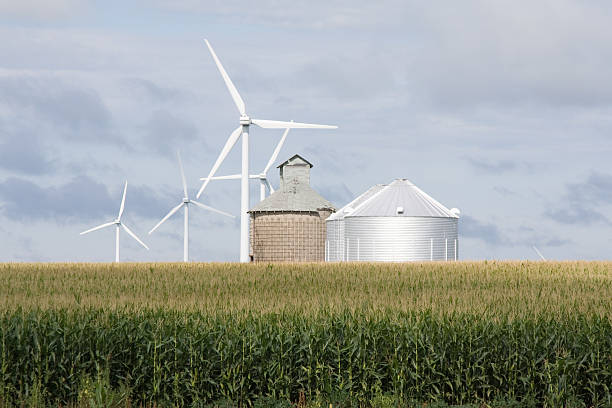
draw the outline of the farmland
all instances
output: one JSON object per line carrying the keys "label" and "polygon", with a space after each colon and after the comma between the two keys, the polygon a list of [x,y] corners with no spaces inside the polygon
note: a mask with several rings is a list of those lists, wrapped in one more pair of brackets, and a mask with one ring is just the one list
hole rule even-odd
{"label": "farmland", "polygon": [[0,264],[0,309],[72,309],[94,308],[130,310],[157,309],[210,313],[242,312],[267,313],[292,312],[309,315],[324,311],[388,310],[397,312],[428,310],[438,314],[460,312],[475,313],[489,317],[562,316],[566,314],[594,314],[612,318],[612,263],[598,262],[572,262],[552,263],[530,262],[461,262],[457,263],[386,264],[355,263],[351,264],[146,264]]}
{"label": "farmland", "polygon": [[300,403],[324,406],[408,406],[413,401],[458,404],[521,404],[525,406],[610,406],[612,375],[612,263],[601,262],[462,262],[454,263],[388,264],[0,264],[0,400],[7,404],[23,401],[45,401],[54,405],[83,402],[91,394],[100,399],[122,396],[136,403],[166,405],[212,404],[230,400],[236,405]]}

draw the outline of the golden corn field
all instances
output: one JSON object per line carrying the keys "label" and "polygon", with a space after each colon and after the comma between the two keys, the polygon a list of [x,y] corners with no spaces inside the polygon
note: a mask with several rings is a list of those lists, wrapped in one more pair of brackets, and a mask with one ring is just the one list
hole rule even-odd
{"label": "golden corn field", "polygon": [[436,313],[466,312],[495,317],[553,316],[592,313],[612,319],[612,262],[457,262],[453,263],[388,264],[379,263],[243,264],[157,264],[153,263],[111,264],[0,264],[0,308],[4,310],[31,309],[93,308],[142,310],[159,308],[176,311],[277,313],[290,312],[312,315],[321,311],[370,310],[411,311],[430,310]]}
{"label": "golden corn field", "polygon": [[320,264],[0,264],[0,406],[124,406],[135,405],[160,406],[395,407],[463,405],[507,407],[610,407],[612,391],[612,262],[458,262],[399,264],[365,263]]}

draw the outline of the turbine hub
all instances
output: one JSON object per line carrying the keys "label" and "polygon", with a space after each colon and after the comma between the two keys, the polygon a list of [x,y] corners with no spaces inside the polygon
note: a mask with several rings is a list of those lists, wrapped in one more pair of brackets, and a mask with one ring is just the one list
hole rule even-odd
{"label": "turbine hub", "polygon": [[240,124],[244,126],[247,126],[251,124],[251,118],[246,115],[242,115],[240,118]]}
{"label": "turbine hub", "polygon": [[183,198],[183,203],[186,204],[190,203],[190,200],[187,198]]}

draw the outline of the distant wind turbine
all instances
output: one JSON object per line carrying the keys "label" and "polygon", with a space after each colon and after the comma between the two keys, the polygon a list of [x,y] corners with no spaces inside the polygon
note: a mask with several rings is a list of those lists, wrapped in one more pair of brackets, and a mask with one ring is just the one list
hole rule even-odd
{"label": "distant wind turbine", "polygon": [[[266,196],[266,187],[271,195],[275,191],[267,179],[267,174],[269,170],[274,163],[284,143],[288,133],[290,129],[288,127],[284,132],[281,138],[268,162],[264,168],[261,173],[249,175],[250,179],[260,179],[260,201],[264,200]],[[221,176],[215,176],[210,179],[212,180],[228,180],[241,179],[241,174],[233,174],[235,175]],[[208,178],[200,178],[200,180],[204,181],[208,180]]]}
{"label": "distant wind turbine", "polygon": [[188,250],[189,248],[188,242],[189,238],[189,204],[194,204],[204,209],[211,211],[233,218],[236,218],[232,215],[227,213],[206,205],[194,200],[190,200],[188,196],[186,181],[181,158],[180,153],[177,152],[182,181],[184,196],[181,203],[172,209],[171,209],[169,213],[149,231],[149,235],[154,231],[164,222],[183,207],[184,207],[184,256],[183,258],[184,262],[188,262],[189,258]]}
{"label": "distant wind turbine", "polygon": [[280,129],[295,128],[326,129],[334,129],[338,126],[310,124],[293,122],[256,119],[252,119],[247,115],[245,104],[233,83],[218,58],[209,42],[205,40],[207,46],[239,112],[239,127],[232,132],[226,142],[221,152],[205,180],[198,193],[197,198],[201,195],[221,164],[240,136],[242,136],[242,160],[241,183],[241,193],[240,262],[249,262],[249,217],[248,213],[249,201],[249,187],[248,183],[249,177],[249,128],[251,124],[264,128]]}
{"label": "distant wind turbine", "polygon": [[125,224],[121,222],[121,218],[124,210],[126,196],[127,186],[127,179],[124,188],[123,195],[119,211],[118,217],[114,221],[103,224],[85,231],[81,232],[80,235],[86,234],[96,230],[102,229],[109,226],[115,225],[116,229],[115,262],[119,263],[119,250],[120,232],[120,228],[123,228],[130,235],[140,244],[149,251],[149,249],[146,244],[145,244],[137,237],[135,233],[130,230]]}
{"label": "distant wind turbine", "polygon": [[535,245],[533,246],[532,246],[535,251],[543,261],[547,261],[547,260],[541,253]]}

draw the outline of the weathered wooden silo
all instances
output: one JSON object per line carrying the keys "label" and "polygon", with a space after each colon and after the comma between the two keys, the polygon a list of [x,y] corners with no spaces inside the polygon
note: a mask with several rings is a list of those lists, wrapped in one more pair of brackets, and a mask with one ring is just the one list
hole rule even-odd
{"label": "weathered wooden silo", "polygon": [[325,261],[326,226],[325,221],[335,210],[334,206],[310,187],[310,171],[312,164],[297,154],[278,166],[280,170],[280,189],[259,203],[250,210],[250,253],[252,261]]}

